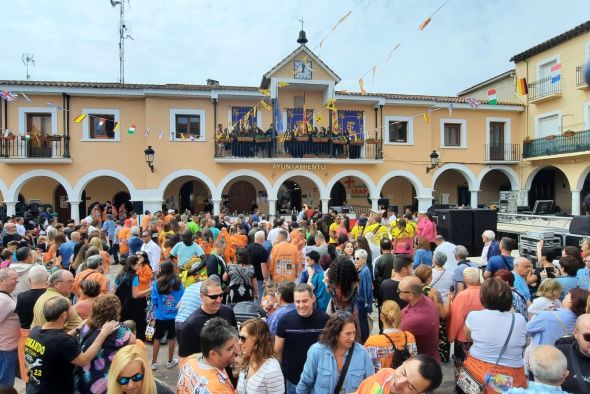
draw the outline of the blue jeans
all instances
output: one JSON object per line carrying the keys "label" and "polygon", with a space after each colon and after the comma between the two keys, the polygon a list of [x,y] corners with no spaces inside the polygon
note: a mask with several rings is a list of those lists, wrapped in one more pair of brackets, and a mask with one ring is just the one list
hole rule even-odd
{"label": "blue jeans", "polygon": [[359,324],[361,343],[365,343],[365,342],[369,336],[368,310],[365,306],[365,301],[357,301]]}
{"label": "blue jeans", "polygon": [[5,389],[14,387],[16,369],[18,365],[18,353],[16,349],[11,351],[0,351],[0,389]]}
{"label": "blue jeans", "polygon": [[257,280],[258,288],[258,295],[257,304],[260,305],[261,305],[261,301],[264,295],[265,291],[264,284],[264,280]]}
{"label": "blue jeans", "polygon": [[296,394],[296,389],[297,385],[290,382],[289,380],[285,379],[286,385],[286,394]]}

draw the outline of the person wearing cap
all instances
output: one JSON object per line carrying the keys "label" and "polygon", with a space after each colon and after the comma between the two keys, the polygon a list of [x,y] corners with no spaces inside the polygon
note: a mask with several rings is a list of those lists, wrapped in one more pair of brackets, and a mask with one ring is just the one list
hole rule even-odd
{"label": "person wearing cap", "polygon": [[354,240],[358,239],[359,236],[363,236],[365,232],[365,228],[368,220],[367,218],[364,214],[360,214],[363,216],[361,216],[353,227],[349,234],[349,238],[350,240]]}

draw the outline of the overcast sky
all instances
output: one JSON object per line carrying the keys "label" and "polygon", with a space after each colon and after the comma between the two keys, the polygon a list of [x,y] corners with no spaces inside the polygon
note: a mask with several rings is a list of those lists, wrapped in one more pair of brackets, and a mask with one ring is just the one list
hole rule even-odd
{"label": "overcast sky", "polygon": [[[365,89],[370,92],[380,92],[452,95],[468,87],[512,68],[509,58],[514,55],[590,19],[590,3],[586,0],[452,0],[436,14],[423,32],[418,31],[419,24],[442,4],[445,0],[365,0],[358,6],[359,0],[306,1],[302,0],[212,0],[132,0],[125,10],[128,33],[135,39],[126,41],[126,83],[179,83],[204,84],[208,77],[227,85],[258,86],[264,74],[298,46],[296,41],[300,26],[298,20],[303,16],[310,48],[343,79],[336,88],[359,91],[357,80],[378,63],[374,83],[370,73],[365,78]],[[119,7],[112,8],[109,0],[0,0],[0,16],[2,20],[0,79],[25,79],[25,68],[21,60],[23,52],[35,54],[36,66],[30,69],[32,80],[86,81],[117,82],[119,75],[118,48]],[[320,50],[319,43],[339,19],[352,9],[352,13],[325,41]],[[388,63],[383,61],[385,54],[398,43],[402,43]]]}

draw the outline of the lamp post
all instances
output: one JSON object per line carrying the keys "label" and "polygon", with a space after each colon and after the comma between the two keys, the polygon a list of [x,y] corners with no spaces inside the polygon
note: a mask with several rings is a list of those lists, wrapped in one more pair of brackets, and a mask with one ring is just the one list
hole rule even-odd
{"label": "lamp post", "polygon": [[144,150],[145,157],[146,159],[146,163],[151,170],[152,174],[154,171],[154,167],[153,165],[155,152],[152,148],[152,146],[148,146],[147,149]]}
{"label": "lamp post", "polygon": [[430,166],[427,166],[426,171],[428,173],[439,165],[439,155],[434,149],[430,155],[429,155],[431,162]]}

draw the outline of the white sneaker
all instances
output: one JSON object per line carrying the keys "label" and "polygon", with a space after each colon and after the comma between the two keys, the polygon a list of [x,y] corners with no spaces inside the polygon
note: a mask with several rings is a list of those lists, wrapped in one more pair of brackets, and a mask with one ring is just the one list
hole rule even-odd
{"label": "white sneaker", "polygon": [[174,358],[173,360],[166,363],[166,368],[170,369],[177,365],[179,361],[177,358]]}
{"label": "white sneaker", "polygon": [[158,365],[156,361],[156,363],[150,362],[151,369],[153,370],[157,370],[158,369]]}

